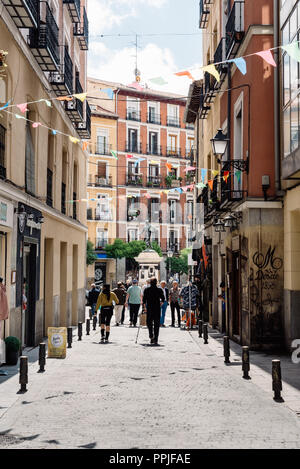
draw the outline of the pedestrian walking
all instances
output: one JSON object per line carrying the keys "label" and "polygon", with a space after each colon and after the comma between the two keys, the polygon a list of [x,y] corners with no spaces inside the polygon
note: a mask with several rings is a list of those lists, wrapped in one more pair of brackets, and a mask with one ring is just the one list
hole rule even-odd
{"label": "pedestrian walking", "polygon": [[182,326],[181,325],[181,318],[179,301],[180,295],[180,289],[177,281],[173,281],[172,286],[170,290],[170,297],[169,295],[171,311],[172,322],[171,327],[175,327],[175,310],[176,308],[177,315],[178,327]]}
{"label": "pedestrian walking", "polygon": [[142,292],[141,287],[138,286],[138,283],[136,279],[133,279],[132,284],[127,290],[126,305],[127,307],[129,304],[130,318],[130,327],[136,327],[137,320],[140,307],[140,306],[142,302]]}
{"label": "pedestrian walking", "polygon": [[95,314],[96,310],[96,306],[98,298],[100,292],[99,289],[97,289],[95,284],[94,283],[91,285],[91,289],[89,290],[88,297],[88,305],[91,307],[92,311],[92,318]]}
{"label": "pedestrian walking", "polygon": [[149,287],[150,285],[150,279],[149,277],[146,281],[146,283],[142,288],[142,294],[144,294],[145,289]]}
{"label": "pedestrian walking", "polygon": [[115,306],[115,318],[116,326],[120,326],[119,325],[122,319],[122,312],[125,305],[126,299],[126,290],[124,287],[122,282],[118,282],[117,284],[117,288],[113,290],[119,301],[119,304]]}
{"label": "pedestrian walking", "polygon": [[165,320],[165,316],[169,300],[169,291],[167,287],[166,288],[166,283],[165,281],[161,281],[160,286],[163,292],[164,296],[164,301],[161,307],[161,311],[160,324],[161,327],[165,327],[165,323],[164,325]]}
{"label": "pedestrian walking", "polygon": [[157,280],[155,277],[150,280],[150,286],[145,289],[143,297],[143,308],[147,315],[147,325],[149,332],[150,344],[154,345],[158,345],[158,341],[160,325],[161,309],[161,305],[165,302],[165,297],[162,288],[157,288]]}
{"label": "pedestrian walking", "polygon": [[114,302],[117,306],[119,302],[118,297],[114,293],[110,291],[110,284],[105,284],[102,291],[99,295],[96,306],[96,311],[101,307],[100,317],[101,329],[101,339],[100,343],[107,342],[110,334],[110,324],[113,313],[114,307]]}
{"label": "pedestrian walking", "polygon": [[198,288],[190,281],[181,289],[180,296],[182,300],[183,304],[183,308],[185,311],[185,316],[186,324],[187,328],[189,328],[196,324],[195,317],[195,311],[197,307],[199,294]]}

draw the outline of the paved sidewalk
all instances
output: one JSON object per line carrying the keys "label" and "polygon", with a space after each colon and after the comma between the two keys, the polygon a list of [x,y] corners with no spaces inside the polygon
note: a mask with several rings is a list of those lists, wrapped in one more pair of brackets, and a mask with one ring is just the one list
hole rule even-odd
{"label": "paved sidewalk", "polygon": [[[38,373],[38,348],[27,352],[30,358],[28,392],[24,394],[17,394],[19,388],[18,375],[11,372],[8,379],[0,376],[0,448],[127,448],[300,448],[300,420],[295,411],[299,408],[300,395],[296,385],[292,387],[291,378],[294,368],[289,368],[288,378],[291,384],[283,382],[283,403],[274,402],[270,374],[267,370],[272,357],[257,356],[258,363],[253,363],[255,356],[251,354],[251,380],[243,380],[240,363],[240,348],[232,343],[231,365],[225,366],[222,354],[222,336],[210,330],[209,344],[205,346],[196,329],[190,332],[168,327],[160,329],[160,347],[149,347],[147,329],[141,328],[138,343],[135,344],[137,329],[126,326],[112,327],[110,344],[99,344],[99,327],[88,336],[84,334],[82,342],[78,341],[74,330],[73,347],[67,350],[67,357],[63,360],[47,359],[46,373]],[[287,376],[283,362],[283,377]]]}

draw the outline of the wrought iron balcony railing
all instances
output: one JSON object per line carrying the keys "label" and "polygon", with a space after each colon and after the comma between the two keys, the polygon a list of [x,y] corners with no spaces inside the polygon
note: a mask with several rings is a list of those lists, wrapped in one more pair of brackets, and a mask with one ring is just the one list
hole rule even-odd
{"label": "wrought iron balcony railing", "polygon": [[7,9],[11,17],[18,28],[37,28],[39,20],[39,12],[40,0],[3,0],[3,4]]}
{"label": "wrought iron balcony railing", "polygon": [[147,122],[152,124],[156,124],[161,125],[161,115],[158,113],[148,112],[147,118]]}
{"label": "wrought iron balcony railing", "polygon": [[158,145],[153,145],[147,145],[147,154],[150,155],[162,156],[162,147]]}
{"label": "wrought iron balcony railing", "polygon": [[173,117],[167,116],[167,126],[174,127],[180,127],[180,119],[177,117]]}
{"label": "wrought iron balcony railing", "polygon": [[92,176],[90,175],[88,183],[88,186],[103,187],[112,187],[112,176],[105,177],[94,175],[96,176]]}
{"label": "wrought iron balcony railing", "polygon": [[162,184],[162,177],[160,176],[148,176],[147,181],[147,186],[150,187],[160,187]]}
{"label": "wrought iron balcony railing", "polygon": [[91,135],[91,110],[87,100],[84,101],[85,109],[85,117],[84,117],[82,122],[77,123],[77,132],[79,136],[83,139],[90,139]]}
{"label": "wrought iron balcony railing", "polygon": [[[222,62],[226,60],[226,39],[224,36],[220,41],[215,52],[214,57],[214,63],[217,63]],[[228,65],[226,64],[220,64],[215,66],[220,75],[220,82],[215,84],[215,88],[219,89],[223,83],[225,79],[228,69]]]}
{"label": "wrought iron balcony railing", "polygon": [[111,155],[112,145],[110,144],[105,144],[97,143],[92,150],[93,153],[94,151],[94,154],[101,155],[105,155],[109,156]]}
{"label": "wrought iron balcony railing", "polygon": [[126,185],[131,185],[143,187],[143,174],[141,173],[138,174],[134,173],[128,173],[126,177]]}
{"label": "wrought iron balcony railing", "polygon": [[53,90],[55,91],[56,95],[60,96],[69,95],[73,93],[73,63],[68,52],[68,50],[65,46],[63,50],[64,52],[64,62],[63,66],[61,66],[59,71],[54,72],[50,73],[49,77],[49,81],[52,86]]}
{"label": "wrought iron balcony railing", "polygon": [[141,142],[140,144],[136,142],[126,142],[125,149],[126,152],[129,152],[141,154],[142,152],[142,146]]}
{"label": "wrought iron balcony railing", "polygon": [[63,4],[66,4],[69,11],[70,16],[73,23],[77,23],[80,22],[80,0],[63,0]]}
{"label": "wrought iron balcony railing", "polygon": [[176,157],[178,158],[182,156],[181,154],[181,150],[178,148],[168,147],[167,146],[166,151],[167,156]]}
{"label": "wrought iron balcony railing", "polygon": [[45,21],[40,20],[37,28],[29,28],[28,44],[31,49],[33,54],[42,70],[45,71],[57,71],[60,62],[59,53],[59,44],[58,40],[59,30],[53,15],[47,3],[46,6],[46,16]]}
{"label": "wrought iron balcony railing", "polygon": [[141,116],[140,112],[135,110],[127,109],[126,116],[126,118],[127,120],[138,121],[138,122],[141,121]]}
{"label": "wrought iron balcony railing", "polygon": [[89,42],[89,24],[87,16],[85,6],[83,9],[83,22],[77,23],[74,24],[74,28],[73,33],[74,31],[74,36],[77,38],[79,46],[81,50],[88,50]]}
{"label": "wrought iron balcony railing", "polygon": [[235,1],[230,12],[226,25],[226,58],[229,59],[234,58],[236,55],[245,33],[244,28],[244,1]]}
{"label": "wrought iron balcony railing", "polygon": [[[80,99],[75,98],[71,101],[66,101],[65,104],[65,109],[67,113],[72,121],[73,122],[81,122],[83,119],[83,103]],[[75,93],[82,93],[83,91],[78,75],[76,75],[75,82]]]}
{"label": "wrought iron balcony railing", "polygon": [[210,9],[208,5],[212,3],[212,0],[200,0],[199,5],[199,27],[200,29],[204,29],[207,27],[208,23],[209,16],[210,12]]}

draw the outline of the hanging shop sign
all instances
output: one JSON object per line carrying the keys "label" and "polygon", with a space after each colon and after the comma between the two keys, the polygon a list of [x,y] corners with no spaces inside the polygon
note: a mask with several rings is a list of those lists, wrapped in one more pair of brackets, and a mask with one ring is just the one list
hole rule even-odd
{"label": "hanging shop sign", "polygon": [[58,327],[60,328],[52,327],[48,327],[48,358],[65,358],[66,356],[67,331],[67,327]]}
{"label": "hanging shop sign", "polygon": [[9,227],[13,228],[13,205],[3,199],[0,199],[0,225]]}

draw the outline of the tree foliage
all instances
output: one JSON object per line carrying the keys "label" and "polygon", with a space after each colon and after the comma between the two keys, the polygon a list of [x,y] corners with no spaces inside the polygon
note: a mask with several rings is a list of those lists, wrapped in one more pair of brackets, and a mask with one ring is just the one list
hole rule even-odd
{"label": "tree foliage", "polygon": [[180,275],[184,274],[188,274],[188,254],[192,251],[188,248],[181,251],[179,256],[168,258],[166,259],[166,263],[167,267],[171,274],[173,274],[177,273]]}
{"label": "tree foliage", "polygon": [[[121,258],[133,259],[146,249],[147,246],[145,241],[139,240],[133,241],[126,243],[120,239],[116,239],[113,244],[106,246],[105,250],[108,257],[116,259],[123,259]],[[152,244],[152,248],[162,257],[161,247],[155,242]]]}
{"label": "tree foliage", "polygon": [[86,265],[88,266],[93,264],[97,258],[94,251],[94,246],[92,242],[88,240],[87,242],[86,257]]}

